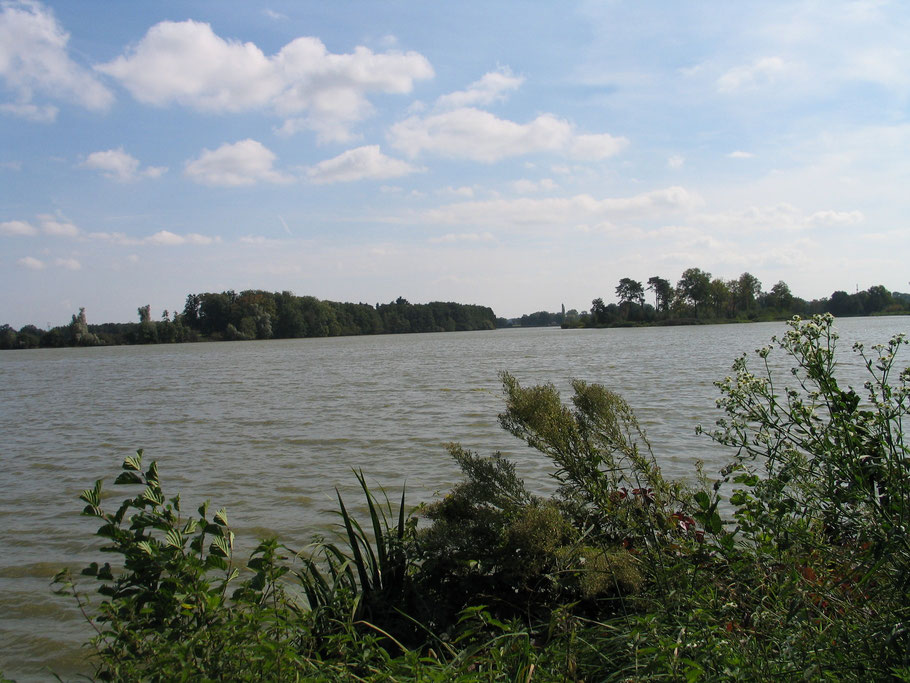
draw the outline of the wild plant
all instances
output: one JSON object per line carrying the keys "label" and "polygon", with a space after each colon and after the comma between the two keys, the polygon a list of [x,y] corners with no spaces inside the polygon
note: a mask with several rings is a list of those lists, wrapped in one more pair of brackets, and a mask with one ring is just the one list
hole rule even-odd
{"label": "wild plant", "polygon": [[[751,645],[766,662],[779,661],[783,671],[877,672],[883,676],[907,671],[910,642],[906,625],[910,611],[910,548],[907,534],[910,508],[910,453],[904,441],[903,424],[910,408],[910,368],[897,373],[894,364],[900,350],[908,341],[898,334],[887,343],[874,346],[870,356],[861,344],[853,346],[867,373],[863,394],[837,383],[836,333],[831,315],[792,320],[785,334],[757,352],[761,370],[753,374],[744,355],[733,364],[734,374],[717,383],[722,395],[717,404],[727,413],[710,436],[735,450],[734,460],[722,474],[736,486],[729,501],[733,508],[737,544],[735,561],[741,582],[736,591],[741,610],[734,626],[754,631]],[[794,363],[790,376],[782,381],[770,370],[772,353],[783,351]]]}
{"label": "wild plant", "polygon": [[239,583],[232,595],[229,591],[241,571],[233,559],[234,536],[223,508],[210,516],[208,502],[199,507],[196,515],[182,516],[179,495],[166,500],[155,461],[142,472],[142,450],[125,459],[115,485],[142,487],[142,492],[126,499],[113,514],[103,508],[104,491],[101,479],[79,496],[85,505],[82,513],[102,521],[97,533],[105,542],[100,551],[120,556],[117,564],[93,562],[80,573],[97,580],[101,602],[92,611],[88,597],[80,593],[70,571],[60,572],[55,579],[59,592],[74,596],[96,634],[92,640],[97,678],[104,680],[140,679],[163,680],[198,676],[202,671],[210,678],[234,678],[279,677],[300,668],[294,641],[300,636],[294,625],[300,610],[286,594],[280,579],[288,570],[282,564],[281,546],[274,540],[263,541],[253,553],[248,564],[253,576]]}

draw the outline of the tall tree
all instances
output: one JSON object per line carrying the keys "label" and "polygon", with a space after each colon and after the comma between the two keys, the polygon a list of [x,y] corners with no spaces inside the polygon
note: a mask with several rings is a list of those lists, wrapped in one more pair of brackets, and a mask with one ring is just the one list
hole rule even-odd
{"label": "tall tree", "polygon": [[742,312],[747,313],[756,307],[757,301],[761,293],[761,283],[755,276],[748,272],[744,272],[736,282],[735,290],[733,290],[736,306]]}
{"label": "tall tree", "polygon": [[664,313],[668,313],[673,294],[672,284],[665,279],[658,276],[651,276],[648,281],[648,289],[654,292],[655,298],[655,308]]}
{"label": "tall tree", "polygon": [[630,309],[633,303],[637,303],[642,308],[644,304],[644,289],[641,283],[630,278],[622,278],[616,288],[616,296],[620,299],[621,307],[625,312],[625,316],[628,317]]}
{"label": "tall tree", "polygon": [[606,307],[602,299],[598,297],[592,301],[591,315],[595,325],[605,322],[606,316]]}
{"label": "tall tree", "polygon": [[710,273],[705,272],[697,268],[689,268],[683,272],[682,276],[677,285],[677,292],[680,299],[690,302],[694,306],[695,317],[698,318],[699,304],[703,304],[708,296],[710,290],[711,278]]}

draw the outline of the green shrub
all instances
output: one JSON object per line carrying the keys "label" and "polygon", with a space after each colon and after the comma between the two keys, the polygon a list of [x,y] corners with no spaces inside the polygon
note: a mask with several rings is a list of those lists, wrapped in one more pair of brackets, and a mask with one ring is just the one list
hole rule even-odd
{"label": "green shrub", "polygon": [[[421,508],[428,522],[420,529],[403,496],[397,505],[369,490],[362,473],[356,473],[367,503],[367,525],[351,516],[339,495],[339,538],[317,541],[304,553],[292,553],[272,539],[262,542],[244,567],[233,562],[231,534],[224,511],[181,517],[179,496],[166,501],[154,462],[143,475],[140,455],[126,460],[117,484],[142,487],[113,514],[103,511],[101,483],[82,493],[86,514],[102,520],[103,551],[119,556],[121,564],[92,564],[83,573],[98,580],[102,602],[93,609],[65,572],[58,577],[62,591],[73,594],[95,630],[96,676],[103,679],[258,679],[474,681],[651,680],[910,679],[910,540],[910,458],[902,428],[910,407],[910,370],[895,371],[896,356],[906,342],[901,335],[867,353],[855,347],[869,374],[862,394],[837,384],[833,318],[791,321],[788,333],[757,353],[762,372],[752,373],[744,356],[735,362],[733,375],[718,383],[724,416],[709,436],[733,450],[732,460],[713,483],[700,473],[688,483],[664,480],[646,437],[625,400],[601,386],[575,381],[568,406],[551,384],[523,388],[512,375],[502,374],[505,402],[501,426],[551,460],[558,490],[550,499],[529,493],[512,463],[498,453],[486,458],[453,444],[448,449],[465,476],[445,497]],[[788,354],[794,370],[782,380],[771,373],[771,353]],[[303,592],[300,602],[287,581],[293,577]]]}

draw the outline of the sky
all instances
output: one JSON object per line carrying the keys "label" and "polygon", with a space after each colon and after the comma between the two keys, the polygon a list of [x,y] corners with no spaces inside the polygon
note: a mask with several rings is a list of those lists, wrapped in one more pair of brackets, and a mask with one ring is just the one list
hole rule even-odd
{"label": "sky", "polygon": [[150,304],[154,313],[182,308],[188,293],[259,289],[365,303],[451,301],[488,305],[501,317],[543,310],[588,309],[596,296],[614,302],[618,279],[660,276],[674,283],[692,266],[727,280],[751,271],[768,290],[781,279],[806,300],[881,284],[893,291],[910,291],[910,5],[902,1],[545,2],[532,0],[485,2],[271,0],[0,2],[0,324],[59,325],[84,306],[89,323],[137,321],[137,307]]}

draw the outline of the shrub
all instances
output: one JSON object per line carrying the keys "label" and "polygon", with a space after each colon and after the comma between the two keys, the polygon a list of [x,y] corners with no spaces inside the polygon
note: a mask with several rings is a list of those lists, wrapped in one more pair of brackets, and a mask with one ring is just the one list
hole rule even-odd
{"label": "shrub", "polygon": [[[910,679],[910,547],[907,530],[910,519],[910,457],[901,428],[910,408],[910,370],[894,370],[903,336],[867,351],[854,347],[869,375],[862,394],[837,382],[833,318],[791,321],[788,333],[757,353],[762,370],[753,374],[744,355],[735,362],[733,375],[718,383],[724,415],[709,436],[733,450],[732,460],[713,483],[700,473],[689,483],[666,481],[628,404],[604,387],[575,380],[568,406],[551,384],[523,388],[510,374],[502,374],[506,406],[499,423],[553,462],[558,491],[546,500],[528,491],[512,463],[498,453],[486,458],[453,444],[448,449],[465,476],[445,497],[421,508],[428,522],[420,529],[412,512],[369,489],[362,473],[355,473],[367,502],[368,524],[353,519],[339,495],[339,539],[316,541],[292,573],[286,549],[274,540],[263,541],[244,568],[234,565],[231,534],[224,511],[181,517],[179,496],[166,501],[154,462],[143,475],[140,456],[126,459],[117,484],[143,487],[113,514],[103,511],[101,482],[82,494],[86,514],[101,520],[106,551],[121,556],[122,566],[94,563],[82,573],[99,580],[102,602],[93,612],[65,573],[58,577],[64,592],[73,593],[95,630],[96,674],[100,679],[213,679],[424,680],[627,680]],[[793,370],[783,382],[771,372],[770,356],[780,351],[792,358]],[[305,606],[285,582],[293,575],[304,592]]]}

